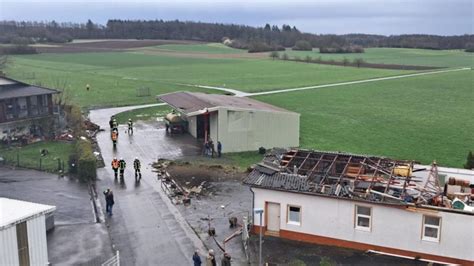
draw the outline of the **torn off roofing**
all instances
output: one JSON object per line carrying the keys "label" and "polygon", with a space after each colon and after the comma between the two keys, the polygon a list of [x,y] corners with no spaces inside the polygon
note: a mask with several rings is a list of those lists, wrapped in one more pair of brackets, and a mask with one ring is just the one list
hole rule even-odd
{"label": "torn off roofing", "polygon": [[414,169],[414,161],[395,160],[383,157],[311,150],[293,149],[275,149],[267,153],[264,158],[242,182],[252,187],[322,195],[353,199],[388,203],[403,204],[413,203],[422,205],[445,206],[442,196],[442,191],[438,181],[436,162],[432,164],[428,177],[424,178],[413,175],[413,173],[424,169]]}
{"label": "torn off roofing", "polygon": [[230,109],[260,110],[264,111],[293,113],[293,112],[265,103],[246,97],[239,97],[224,95],[199,93],[185,92],[176,92],[160,95],[159,94],[158,99],[168,104],[186,114],[195,112],[207,108],[222,107]]}

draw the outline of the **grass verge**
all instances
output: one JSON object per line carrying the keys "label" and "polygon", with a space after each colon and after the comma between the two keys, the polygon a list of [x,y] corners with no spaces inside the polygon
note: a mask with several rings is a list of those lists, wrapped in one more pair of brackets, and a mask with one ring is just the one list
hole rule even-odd
{"label": "grass verge", "polygon": [[[57,172],[58,168],[58,158],[61,162],[61,167],[64,161],[65,173],[69,170],[68,162],[69,156],[73,153],[74,147],[73,143],[52,141],[43,141],[16,148],[4,148],[0,149],[0,156],[4,158],[7,164],[17,166],[19,161],[19,166],[21,167],[46,171],[53,172]],[[41,150],[45,149],[49,152],[46,156],[41,156]]]}

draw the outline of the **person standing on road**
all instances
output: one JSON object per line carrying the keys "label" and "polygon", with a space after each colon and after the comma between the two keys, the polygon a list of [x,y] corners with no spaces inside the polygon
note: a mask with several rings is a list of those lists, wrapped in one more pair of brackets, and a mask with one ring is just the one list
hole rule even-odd
{"label": "person standing on road", "polygon": [[214,157],[215,148],[214,143],[211,138],[209,141],[209,155],[210,157]]}
{"label": "person standing on road", "polygon": [[194,253],[192,258],[194,263],[194,266],[201,266],[202,262],[198,252],[198,250],[196,250],[195,253]]}
{"label": "person standing on road", "polygon": [[222,149],[222,145],[220,141],[218,141],[217,146],[217,151],[219,159],[221,157]]}
{"label": "person standing on road", "polygon": [[226,252],[225,252],[223,257],[222,258],[221,262],[221,266],[231,266],[231,256]]}
{"label": "person standing on road", "polygon": [[128,122],[128,134],[133,134],[133,123],[132,119],[129,119]]}
{"label": "person standing on road", "polygon": [[106,211],[109,216],[112,216],[112,208],[114,204],[114,198],[112,190],[109,188],[103,192],[103,193],[105,197],[106,205]]}
{"label": "person standing on road", "polygon": [[124,172],[126,167],[126,163],[124,159],[122,158],[120,158],[119,165],[120,174],[120,178],[123,179],[124,177]]}
{"label": "person standing on road", "polygon": [[118,176],[119,162],[116,157],[114,157],[111,163],[112,168],[114,172],[114,174],[115,180]]}
{"label": "person standing on road", "polygon": [[208,255],[206,259],[206,266],[217,266],[215,257],[214,252],[212,249],[210,249]]}
{"label": "person standing on road", "polygon": [[141,173],[140,169],[141,167],[141,163],[140,161],[136,156],[135,159],[133,163],[135,172],[135,181],[140,181],[141,179]]}
{"label": "person standing on road", "polygon": [[111,131],[114,127],[114,123],[115,117],[113,116],[112,115],[109,121],[109,124]]}

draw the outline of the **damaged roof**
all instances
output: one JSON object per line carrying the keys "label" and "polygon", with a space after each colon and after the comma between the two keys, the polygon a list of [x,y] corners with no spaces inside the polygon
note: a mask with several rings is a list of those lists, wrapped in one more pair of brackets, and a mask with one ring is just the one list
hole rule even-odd
{"label": "damaged roof", "polygon": [[[401,206],[414,206],[474,215],[474,208],[471,212],[471,207],[463,207],[455,206],[449,198],[444,196],[439,180],[437,166],[435,161],[428,169],[424,168],[415,169],[415,161],[409,161],[395,160],[383,157],[350,154],[346,153],[296,149],[273,149],[267,153],[261,162],[257,164],[250,174],[242,182],[251,187],[266,189],[317,195],[335,197],[359,201],[366,201]],[[428,172],[427,176],[414,175],[415,172]]]}
{"label": "damaged roof", "polygon": [[22,97],[42,95],[59,93],[59,91],[52,89],[45,88],[31,85],[8,78],[0,77],[0,99],[6,99]]}
{"label": "damaged roof", "polygon": [[218,107],[222,107],[230,109],[235,109],[256,110],[276,112],[294,113],[294,112],[249,98],[245,97],[238,97],[226,95],[185,92],[175,92],[173,93],[164,94],[158,96],[158,99],[168,104],[183,113],[188,114],[202,110]]}

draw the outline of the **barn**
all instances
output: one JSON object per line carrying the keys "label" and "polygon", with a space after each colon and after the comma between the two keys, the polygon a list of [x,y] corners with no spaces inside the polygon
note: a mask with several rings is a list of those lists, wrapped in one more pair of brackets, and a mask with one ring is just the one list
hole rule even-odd
{"label": "barn", "polygon": [[211,139],[214,143],[221,142],[223,146],[223,152],[232,152],[253,151],[262,147],[266,148],[281,147],[299,147],[299,122],[300,114],[249,98],[224,95],[186,92],[176,92],[158,96],[159,100],[171,106],[187,123],[187,131],[197,139],[204,141]]}

